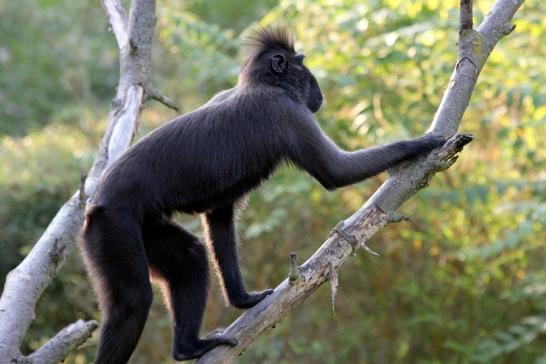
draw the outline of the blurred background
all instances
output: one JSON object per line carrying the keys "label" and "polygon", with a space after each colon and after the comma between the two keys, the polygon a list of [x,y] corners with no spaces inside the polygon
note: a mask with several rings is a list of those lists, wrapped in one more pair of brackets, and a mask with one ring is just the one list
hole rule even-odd
{"label": "blurred background", "polygon": [[[244,352],[239,363],[546,363],[546,230],[546,92],[545,1],[528,0],[516,16],[516,31],[500,42],[484,68],[461,127],[477,137],[451,169],[435,177],[429,186],[401,208],[412,221],[385,228],[369,244],[381,257],[360,252],[341,269],[335,316],[331,310],[330,291],[326,284]],[[217,91],[235,85],[240,63],[238,50],[244,35],[258,24],[286,23],[297,38],[297,49],[307,54],[306,63],[318,78],[328,102],[317,116],[323,128],[345,149],[354,149],[423,134],[432,119],[457,58],[458,1],[348,0],[159,0],[153,59],[153,83],[187,112],[201,105]],[[105,126],[118,75],[118,50],[99,1],[45,0],[0,1],[0,283],[26,254],[63,203],[78,186],[80,173],[88,170]],[[251,290],[275,286],[287,276],[289,252],[296,251],[301,262],[320,246],[333,226],[361,206],[387,176],[329,193],[304,173],[285,167],[253,196],[239,224],[245,282]],[[78,253],[74,251],[38,304],[37,315],[24,344],[24,351],[32,351],[63,327],[79,318],[99,318],[94,296]],[[172,363],[170,324],[158,290],[154,306],[132,363]],[[212,284],[203,332],[231,323],[241,312],[224,304],[217,283]],[[177,114],[153,102],[143,111],[138,138]],[[96,335],[68,357],[65,363],[89,363],[96,347]],[[493,1],[483,0],[476,5],[476,24],[481,20]],[[199,217],[179,217],[187,227],[200,234]]]}

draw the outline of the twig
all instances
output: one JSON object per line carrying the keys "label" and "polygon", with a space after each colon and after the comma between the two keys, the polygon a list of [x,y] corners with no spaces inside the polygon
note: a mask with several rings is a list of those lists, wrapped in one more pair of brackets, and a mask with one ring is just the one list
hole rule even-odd
{"label": "twig", "polygon": [[290,285],[294,285],[301,277],[300,267],[297,265],[297,261],[296,260],[297,256],[296,253],[291,252],[293,253],[290,253],[290,268],[288,277]]}
{"label": "twig", "polygon": [[64,328],[48,341],[28,357],[29,363],[57,363],[62,361],[70,351],[76,348],[86,341],[92,334],[94,330],[98,327],[98,323],[95,320],[89,321],[78,320],[78,321]]}
{"label": "twig", "polygon": [[146,88],[146,91],[147,99],[152,99],[157,101],[161,103],[169,108],[174,110],[178,112],[180,110],[179,109],[175,102],[169,98],[163,95],[162,93],[155,89],[150,86],[149,88]]}

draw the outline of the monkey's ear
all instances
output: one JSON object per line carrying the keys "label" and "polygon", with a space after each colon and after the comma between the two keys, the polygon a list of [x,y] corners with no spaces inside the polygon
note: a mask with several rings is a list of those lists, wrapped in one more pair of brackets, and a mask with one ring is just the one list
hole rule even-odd
{"label": "monkey's ear", "polygon": [[287,63],[286,59],[284,55],[280,53],[276,53],[271,56],[271,67],[274,72],[281,74],[285,72],[287,67]]}

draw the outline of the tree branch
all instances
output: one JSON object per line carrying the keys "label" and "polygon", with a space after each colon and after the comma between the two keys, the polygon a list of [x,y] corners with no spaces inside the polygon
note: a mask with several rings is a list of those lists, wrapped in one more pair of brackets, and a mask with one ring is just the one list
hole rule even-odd
{"label": "tree branch", "polygon": [[463,32],[473,29],[473,13],[472,9],[473,5],[472,0],[460,0],[460,17],[459,34],[461,37]]}
{"label": "tree branch", "polygon": [[167,107],[174,110],[178,112],[179,108],[174,101],[167,97],[157,90],[149,86],[147,90],[146,89],[147,99],[152,99],[157,101],[161,103]]}
{"label": "tree branch", "polygon": [[78,320],[78,321],[66,327],[58,333],[41,347],[33,353],[27,357],[28,363],[57,363],[63,361],[64,359],[70,351],[76,348],[87,340],[98,326],[97,321],[88,321]]}
{"label": "tree branch", "polygon": [[145,90],[144,85],[149,83],[151,60],[151,46],[155,23],[155,0],[134,0],[131,4],[130,16],[128,20],[120,0],[103,0],[103,5],[108,17],[120,50],[120,76],[116,95],[111,106],[108,126],[89,174],[85,181],[85,193],[77,192],[63,205],[31,251],[19,265],[8,274],[0,301],[0,363],[56,363],[62,360],[67,353],[85,340],[97,326],[95,321],[85,322],[79,321],[63,330],[34,353],[26,357],[22,356],[19,349],[24,336],[35,316],[35,305],[42,293],[59,270],[68,252],[73,248],[75,236],[83,221],[84,200],[94,192],[98,181],[104,170],[126,150],[130,143],[137,126],[140,113],[144,100]]}
{"label": "tree branch", "polygon": [[124,49],[127,45],[128,39],[128,29],[127,31],[128,23],[127,16],[124,9],[119,0],[103,0],[102,4],[106,13],[113,32],[116,38],[120,51]]}
{"label": "tree branch", "polygon": [[[265,331],[275,325],[297,305],[331,277],[334,270],[338,270],[354,250],[365,247],[365,242],[374,234],[388,223],[401,220],[392,214],[395,210],[427,184],[434,173],[450,167],[456,160],[456,154],[473,138],[467,134],[457,134],[448,140],[445,145],[428,155],[399,166],[390,171],[390,177],[368,201],[364,206],[347,219],[338,225],[326,242],[300,267],[297,280],[287,279],[277,286],[274,292],[257,305],[244,313],[226,329],[225,334],[238,339],[238,345],[234,347],[220,346],[203,355],[196,363],[231,363],[249,345]],[[461,9],[459,45],[459,58],[446,91],[431,126],[431,130],[449,136],[456,133],[477,80],[478,75],[493,48],[501,38],[514,28],[509,22],[524,0],[497,0],[477,31],[472,29],[472,0],[461,0]]]}

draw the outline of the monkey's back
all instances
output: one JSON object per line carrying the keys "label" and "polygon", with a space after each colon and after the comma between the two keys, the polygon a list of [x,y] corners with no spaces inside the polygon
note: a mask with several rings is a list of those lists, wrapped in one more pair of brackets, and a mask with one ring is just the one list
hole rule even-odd
{"label": "monkey's back", "polygon": [[243,95],[223,102],[208,105],[170,121],[147,135],[134,145],[109,168],[101,180],[92,199],[93,204],[126,209],[140,215],[181,211],[190,213],[201,212],[218,205],[235,201],[270,175],[280,160],[282,153],[279,142],[264,139],[263,135],[276,135],[272,118],[274,111],[266,110],[272,104],[257,105],[251,97]]}

